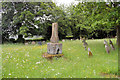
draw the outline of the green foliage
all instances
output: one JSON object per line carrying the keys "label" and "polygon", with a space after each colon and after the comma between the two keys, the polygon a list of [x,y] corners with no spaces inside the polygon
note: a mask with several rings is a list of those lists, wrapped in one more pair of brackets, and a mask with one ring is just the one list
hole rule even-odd
{"label": "green foliage", "polygon": [[[77,25],[79,27],[87,29],[87,30],[89,34],[95,32],[97,30],[101,30],[106,32],[107,33],[108,33],[116,29],[116,26],[119,25],[119,23],[118,25],[119,19],[120,17],[118,12],[119,12],[120,5],[119,7],[118,4],[119,6],[119,2],[113,2],[115,3],[109,2],[110,3],[102,2],[97,3],[95,2],[82,2],[84,3],[79,3],[75,8],[75,15],[83,16],[79,19],[81,19]],[[96,32],[95,35],[97,34]]]}
{"label": "green foliage", "polygon": [[29,29],[25,26],[21,26],[20,29],[20,34],[22,34],[26,36],[27,36],[26,30],[27,32],[28,30]]}
{"label": "green foliage", "polygon": [[[9,38],[9,35],[7,34],[17,35],[21,34],[25,36],[25,37],[35,35],[41,35],[46,39],[48,40],[50,38],[51,34],[51,30],[49,30],[52,25],[53,22],[58,22],[60,29],[59,31],[61,36],[59,37],[62,38],[64,36],[66,36],[66,29],[67,29],[65,25],[64,27],[66,20],[65,22],[61,21],[65,18],[65,14],[64,11],[55,5],[55,3],[51,2],[45,2],[47,3],[43,2],[12,2],[14,3],[9,2],[5,2],[4,4],[3,2],[3,8],[5,13],[3,13],[3,26],[2,26],[3,28],[4,36],[8,36],[6,37]],[[4,31],[9,29],[11,31],[5,33]],[[6,22],[6,21],[9,17],[10,19],[10,20]],[[11,12],[13,13],[8,13]],[[6,15],[7,13],[7,17]]]}

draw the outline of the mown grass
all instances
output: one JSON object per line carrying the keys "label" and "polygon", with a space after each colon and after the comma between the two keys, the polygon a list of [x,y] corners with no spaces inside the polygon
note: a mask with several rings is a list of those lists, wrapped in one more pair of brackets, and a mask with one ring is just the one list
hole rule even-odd
{"label": "mown grass", "polygon": [[[14,44],[4,44],[2,47],[2,66],[3,64],[2,73],[2,77],[5,78],[101,78],[117,77],[118,67],[118,53],[117,46],[114,47],[117,49],[114,51],[111,50],[111,53],[109,54],[106,53],[104,48],[103,41],[105,39],[99,39],[97,40],[87,40],[89,46],[93,54],[93,57],[88,58],[88,51],[85,51],[83,45],[82,46],[82,41],[78,40],[72,40],[74,41],[67,40],[64,42],[59,41],[61,42],[59,43],[63,43],[63,51],[64,57],[62,57],[58,59],[54,58],[52,61],[52,62],[44,58],[41,57],[42,53],[47,52],[47,46],[46,44],[41,46],[39,45],[32,45]],[[115,45],[116,39],[112,39],[112,40],[114,44]],[[108,42],[108,39],[107,40]]]}

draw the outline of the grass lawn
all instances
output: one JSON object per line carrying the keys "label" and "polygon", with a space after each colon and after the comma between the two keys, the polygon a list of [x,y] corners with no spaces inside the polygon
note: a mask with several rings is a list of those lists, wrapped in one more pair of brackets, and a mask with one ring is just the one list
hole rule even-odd
{"label": "grass lawn", "polygon": [[2,56],[1,51],[2,53],[2,48],[0,44],[0,80],[1,80],[2,76]]}
{"label": "grass lawn", "polygon": [[[116,45],[115,48],[117,49],[114,51],[111,50],[111,53],[109,54],[106,53],[105,50],[103,43],[103,40],[105,39],[99,39],[97,40],[87,40],[89,46],[93,54],[93,57],[88,58],[88,51],[85,51],[83,45],[82,46],[82,41],[78,40],[72,40],[74,41],[66,40],[65,42],[61,42],[59,43],[63,43],[63,51],[64,57],[62,57],[58,59],[54,58],[52,61],[52,62],[47,60],[47,59],[42,58],[42,53],[47,52],[47,46],[46,44],[41,46],[39,45],[32,45],[14,44],[6,44],[2,45],[2,66],[3,64],[2,73],[2,77],[5,78],[104,78],[117,77],[118,67],[118,50]],[[115,45],[116,39],[111,39]],[[106,39],[107,41],[109,40],[107,39]]]}

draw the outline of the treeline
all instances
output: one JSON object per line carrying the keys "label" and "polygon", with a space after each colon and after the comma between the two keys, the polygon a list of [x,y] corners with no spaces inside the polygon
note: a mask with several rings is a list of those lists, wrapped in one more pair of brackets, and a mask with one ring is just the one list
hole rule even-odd
{"label": "treeline", "polygon": [[83,2],[76,5],[71,4],[70,6],[66,7],[64,6],[66,5],[56,6],[56,4],[52,2],[9,2],[4,2],[2,5],[2,11],[3,9],[2,18],[2,39],[4,43],[4,41],[8,41],[10,40],[9,37],[13,35],[23,35],[26,37],[36,35],[42,35],[44,39],[49,40],[51,36],[52,24],[53,22],[57,22],[59,26],[59,30],[58,28],[59,34],[59,38],[62,39],[67,37],[65,36],[69,36],[73,35],[73,38],[78,38],[82,37],[91,38],[96,38],[115,37],[116,35],[116,29],[120,29],[118,28],[120,25],[120,3],[118,2],[108,2],[110,3],[102,2],[97,2],[99,3],[93,2]]}

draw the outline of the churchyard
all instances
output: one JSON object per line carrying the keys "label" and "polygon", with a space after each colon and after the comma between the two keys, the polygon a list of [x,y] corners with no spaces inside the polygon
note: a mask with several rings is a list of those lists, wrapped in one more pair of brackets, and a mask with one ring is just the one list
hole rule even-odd
{"label": "churchyard", "polygon": [[112,1],[104,0],[106,2],[79,2],[74,4],[76,0],[72,3],[67,6],[63,4],[58,5],[55,0],[50,2],[28,2],[24,1],[18,2],[2,2],[1,18],[2,17],[0,33],[0,72],[0,78],[116,78],[120,77],[120,71],[119,62],[120,42],[120,3]]}
{"label": "churchyard", "polygon": [[90,39],[85,41],[87,42],[93,54],[92,58],[88,56],[88,50],[85,50],[81,40],[70,40],[58,41],[63,45],[62,49],[64,56],[59,58],[54,57],[52,60],[48,60],[42,57],[42,54],[47,51],[47,44],[40,45],[36,44],[30,44],[26,45],[22,44],[3,44],[2,49],[2,77],[5,78],[116,78],[118,73],[118,49],[116,43],[116,38],[113,38],[111,39],[116,49],[113,52],[112,48],[109,55],[105,50],[104,41],[104,40],[109,41],[109,39],[93,39],[95,40]]}

